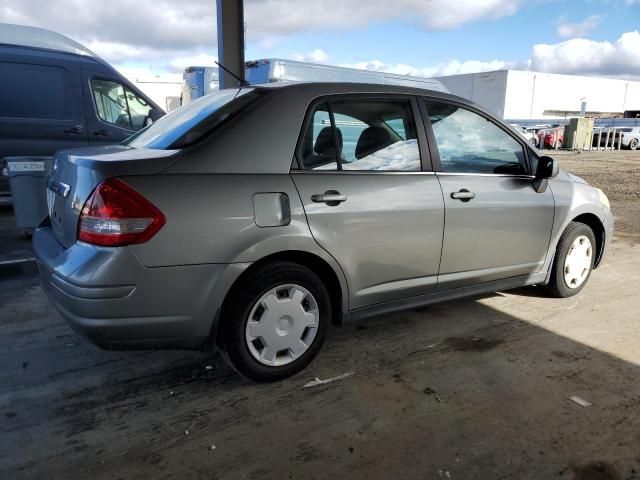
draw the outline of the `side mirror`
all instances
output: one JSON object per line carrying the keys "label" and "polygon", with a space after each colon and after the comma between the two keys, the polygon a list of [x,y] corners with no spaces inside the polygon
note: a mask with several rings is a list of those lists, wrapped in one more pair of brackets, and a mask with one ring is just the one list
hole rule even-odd
{"label": "side mirror", "polygon": [[554,158],[547,156],[541,156],[538,161],[535,177],[533,183],[534,188],[538,193],[542,193],[546,191],[548,184],[548,179],[553,178],[559,174],[559,162]]}
{"label": "side mirror", "polygon": [[150,117],[152,121],[156,121],[165,115],[165,112],[157,108],[153,108],[149,113],[148,117]]}

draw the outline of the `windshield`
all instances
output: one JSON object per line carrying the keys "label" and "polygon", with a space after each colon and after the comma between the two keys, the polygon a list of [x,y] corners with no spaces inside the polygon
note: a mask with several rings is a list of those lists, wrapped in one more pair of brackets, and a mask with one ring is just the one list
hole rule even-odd
{"label": "windshield", "polygon": [[[225,89],[202,97],[169,113],[142,131],[126,140],[124,144],[136,148],[150,148],[157,149],[180,148],[199,139],[205,132],[199,131],[200,135],[197,139],[192,135],[185,144],[181,144],[177,141],[182,139],[195,127],[199,125],[232,101],[254,91],[254,89]],[[224,115],[217,118],[215,124],[218,124],[229,116],[232,112],[226,111]]]}

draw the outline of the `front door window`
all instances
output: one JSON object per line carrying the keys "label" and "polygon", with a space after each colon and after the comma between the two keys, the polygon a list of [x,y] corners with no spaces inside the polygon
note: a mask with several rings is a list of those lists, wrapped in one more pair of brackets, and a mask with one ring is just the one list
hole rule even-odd
{"label": "front door window", "polygon": [[117,82],[107,80],[95,79],[90,82],[98,116],[102,121],[119,127],[137,131],[143,128],[151,110],[151,106],[143,99],[121,84]]}

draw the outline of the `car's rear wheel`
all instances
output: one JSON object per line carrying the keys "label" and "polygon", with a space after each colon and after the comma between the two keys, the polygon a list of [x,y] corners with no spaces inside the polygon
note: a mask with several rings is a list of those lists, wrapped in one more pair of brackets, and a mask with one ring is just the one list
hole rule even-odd
{"label": "car's rear wheel", "polygon": [[222,347],[231,365],[242,374],[253,380],[263,382],[274,381],[288,377],[304,369],[318,353],[324,341],[327,328],[331,321],[331,304],[328,292],[320,278],[311,270],[301,265],[289,262],[275,262],[250,273],[234,289],[222,313],[221,335]]}
{"label": "car's rear wheel", "polygon": [[556,251],[550,281],[547,287],[551,294],[558,297],[569,297],[577,294],[584,288],[591,274],[596,255],[596,243],[594,234],[591,228],[583,223],[571,222],[561,236]]}
{"label": "car's rear wheel", "polygon": [[629,148],[632,150],[636,150],[640,144],[640,142],[637,138],[633,138],[629,144]]}

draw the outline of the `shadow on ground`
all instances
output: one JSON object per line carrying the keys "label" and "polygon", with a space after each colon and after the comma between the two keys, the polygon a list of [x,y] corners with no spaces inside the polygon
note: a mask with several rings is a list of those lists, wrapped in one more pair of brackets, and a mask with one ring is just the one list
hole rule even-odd
{"label": "shadow on ground", "polygon": [[[333,330],[322,353],[305,373],[279,383],[259,386],[237,376],[218,357],[188,352],[104,352],[76,336],[51,309],[37,286],[0,296],[0,445],[2,478],[180,478],[356,478],[547,479],[640,479],[640,365],[637,287],[625,281],[640,265],[633,246],[618,243],[616,255],[596,273],[582,296],[564,300],[541,298],[535,288],[449,303]],[[350,372],[354,375],[325,385],[302,388],[313,377],[328,378]],[[593,405],[585,408],[568,399],[576,394]]]}

